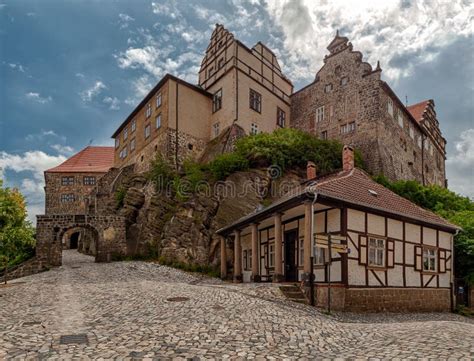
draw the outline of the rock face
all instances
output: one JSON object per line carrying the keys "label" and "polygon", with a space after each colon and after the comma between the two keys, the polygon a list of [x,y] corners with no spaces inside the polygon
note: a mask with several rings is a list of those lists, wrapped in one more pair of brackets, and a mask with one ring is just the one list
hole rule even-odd
{"label": "rock face", "polygon": [[127,254],[132,255],[153,255],[180,262],[203,265],[216,263],[219,241],[215,235],[216,230],[278,198],[289,190],[299,185],[301,178],[296,174],[288,174],[273,180],[271,173],[264,169],[233,173],[223,182],[212,183],[205,191],[198,192],[184,201],[169,192],[156,192],[153,184],[142,175],[134,174],[123,180],[120,186],[125,193],[122,206],[114,212],[126,218]]}

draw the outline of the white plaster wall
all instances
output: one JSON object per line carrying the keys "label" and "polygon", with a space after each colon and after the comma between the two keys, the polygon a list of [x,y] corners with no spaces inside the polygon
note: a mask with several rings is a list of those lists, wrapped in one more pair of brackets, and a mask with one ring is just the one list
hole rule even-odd
{"label": "white plaster wall", "polygon": [[439,276],[439,286],[442,287],[450,287],[450,275],[449,271],[445,273],[441,273]]}
{"label": "white plaster wall", "polygon": [[328,232],[335,232],[340,231],[340,221],[341,223],[340,216],[340,210],[338,209],[333,209],[327,212],[328,220]]}
{"label": "white plaster wall", "polygon": [[403,288],[403,267],[401,266],[396,265],[393,269],[388,269],[387,274],[388,282],[388,286],[402,286]]}
{"label": "white plaster wall", "polygon": [[389,218],[387,227],[388,229],[388,237],[393,238],[399,239],[403,239],[403,223],[400,221],[394,220]]}
{"label": "white plaster wall", "polygon": [[365,232],[365,213],[363,212],[351,209],[348,209],[348,229],[357,230],[355,231]]}
{"label": "white plaster wall", "polygon": [[363,266],[359,265],[357,260],[349,260],[348,267],[349,272],[348,276],[349,284],[352,285],[365,285],[365,266]]}
{"label": "white plaster wall", "polygon": [[315,269],[314,271],[315,277],[315,281],[318,282],[324,282],[325,280],[325,273],[324,269]]}
{"label": "white plaster wall", "polygon": [[[381,286],[380,282],[377,280],[371,271],[369,271],[368,274],[369,286]],[[384,272],[379,271],[375,271],[375,272],[382,282],[384,282],[385,278]]]}
{"label": "white plaster wall", "polygon": [[379,216],[368,213],[368,233],[383,236],[385,235],[385,222],[384,217]]}
{"label": "white plaster wall", "polygon": [[318,233],[324,232],[325,228],[325,216],[324,212],[320,213],[315,214],[314,218],[315,232]]}
{"label": "white plaster wall", "polygon": [[331,282],[340,282],[342,281],[341,274],[341,262],[339,261],[333,261],[331,265]]}
{"label": "white plaster wall", "polygon": [[449,233],[441,231],[439,231],[439,247],[449,249],[451,249],[451,245],[452,235]]}
{"label": "white plaster wall", "polygon": [[431,228],[423,227],[423,244],[432,245],[432,246],[436,246],[436,230]]}
{"label": "white plaster wall", "polygon": [[403,249],[404,245],[403,242],[394,240],[394,245],[395,259],[395,263],[403,263]]}
{"label": "white plaster wall", "polygon": [[405,225],[406,229],[406,240],[411,242],[420,243],[420,242],[421,236],[420,238],[421,231],[421,227],[410,223],[406,223]]}
{"label": "white plaster wall", "polygon": [[[348,247],[350,251],[349,254],[349,256],[354,257],[359,257],[359,252],[354,245],[349,239],[348,241]],[[352,232],[348,232],[348,237],[349,235],[357,247],[359,246],[358,241],[359,237],[357,233]]]}

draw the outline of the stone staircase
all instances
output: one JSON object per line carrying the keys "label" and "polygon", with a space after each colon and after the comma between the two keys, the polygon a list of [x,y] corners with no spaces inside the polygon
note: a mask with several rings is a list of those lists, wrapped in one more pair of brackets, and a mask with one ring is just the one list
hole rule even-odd
{"label": "stone staircase", "polygon": [[304,304],[308,304],[308,302],[304,294],[298,285],[294,284],[295,285],[284,285],[279,287],[281,291],[285,296],[288,300],[299,303]]}

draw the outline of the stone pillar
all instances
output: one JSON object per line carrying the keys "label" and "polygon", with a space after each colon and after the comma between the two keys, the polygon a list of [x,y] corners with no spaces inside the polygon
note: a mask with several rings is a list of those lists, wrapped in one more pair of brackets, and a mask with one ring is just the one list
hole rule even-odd
{"label": "stone pillar", "polygon": [[259,267],[258,246],[258,223],[253,223],[251,226],[251,234],[252,240],[251,238],[252,254],[252,281],[255,282],[260,282]]}
{"label": "stone pillar", "polygon": [[273,277],[273,282],[280,282],[284,280],[282,258],[282,214],[277,212],[274,216],[275,238],[275,269]]}
{"label": "stone pillar", "polygon": [[238,283],[242,282],[242,263],[241,256],[242,252],[241,245],[241,231],[237,229],[234,233],[235,237],[234,242],[234,283]]}
{"label": "stone pillar", "polygon": [[304,223],[304,248],[303,246],[304,254],[304,273],[309,275],[311,268],[311,245],[312,229],[311,231],[313,213],[312,215],[312,203],[309,201],[304,203],[305,214]]}
{"label": "stone pillar", "polygon": [[227,264],[226,245],[226,239],[224,236],[220,236],[220,253],[221,257],[220,264],[220,273],[221,279],[226,279],[227,275]]}

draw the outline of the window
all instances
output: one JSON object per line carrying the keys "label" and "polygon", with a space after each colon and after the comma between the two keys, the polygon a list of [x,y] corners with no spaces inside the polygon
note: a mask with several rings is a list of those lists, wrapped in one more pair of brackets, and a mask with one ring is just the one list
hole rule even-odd
{"label": "window", "polygon": [[304,241],[305,240],[301,239],[299,241],[299,252],[298,257],[299,255],[298,263],[300,266],[304,264]]}
{"label": "window", "polygon": [[421,135],[418,137],[417,144],[420,149],[422,148],[422,137]]}
{"label": "window", "polygon": [[250,249],[251,250],[247,250],[248,260],[247,269],[250,270],[252,269],[252,250]]}
{"label": "window", "polygon": [[436,272],[437,268],[437,264],[436,260],[437,258],[437,254],[436,249],[430,248],[423,248],[423,271],[434,272]]}
{"label": "window", "polygon": [[224,58],[221,58],[218,62],[218,69],[221,69],[224,65]]}
{"label": "window", "polygon": [[410,126],[409,129],[409,134],[412,139],[416,138],[415,137],[414,134],[414,130],[412,126]]}
{"label": "window", "polygon": [[269,267],[274,267],[275,259],[275,246],[274,244],[270,244],[269,247],[269,257],[268,261],[269,263]]}
{"label": "window", "polygon": [[213,98],[212,109],[213,113],[221,109],[222,107],[222,89],[220,89],[214,93]]}
{"label": "window", "polygon": [[322,133],[321,131],[321,139],[326,140],[328,139],[327,131],[323,131]]}
{"label": "window", "polygon": [[243,250],[243,255],[242,259],[243,263],[243,269],[246,270],[248,269],[248,263],[247,254],[247,250]]}
{"label": "window", "polygon": [[62,177],[61,181],[61,185],[64,186],[69,186],[74,185],[74,177],[72,176],[68,176],[66,177]]}
{"label": "window", "polygon": [[214,137],[217,137],[219,134],[220,130],[220,126],[219,122],[213,124],[213,132]]}
{"label": "window", "polygon": [[277,107],[277,125],[283,128],[285,127],[286,117],[286,113],[281,109]]}
{"label": "window", "polygon": [[136,141],[134,137],[130,142],[130,148],[131,152],[135,150],[136,145]]}
{"label": "window", "polygon": [[314,259],[313,257],[314,263],[316,265],[323,265],[326,263],[325,260],[325,249],[319,246],[315,245],[314,246],[313,251],[314,255]]}
{"label": "window", "polygon": [[251,89],[250,88],[249,98],[250,108],[258,112],[261,112],[261,94]]}
{"label": "window", "polygon": [[151,115],[152,111],[151,104],[147,104],[146,109],[146,118],[149,118]]}
{"label": "window", "polygon": [[356,124],[355,122],[351,122],[347,124],[345,124],[340,126],[340,133],[343,134],[347,134],[355,131],[356,129]]}
{"label": "window", "polygon": [[128,153],[127,147],[125,147],[125,149],[124,147],[120,153],[120,158],[123,159],[127,157],[127,153]]}
{"label": "window", "polygon": [[132,133],[135,132],[136,128],[136,121],[134,118],[131,123],[131,131]]}
{"label": "window", "polygon": [[123,135],[124,142],[128,137],[128,129],[125,129]]}
{"label": "window", "polygon": [[75,202],[75,198],[74,194],[61,194],[61,203]]}
{"label": "window", "polygon": [[403,118],[402,111],[400,110],[398,110],[397,117],[398,123],[401,128],[403,128],[404,124],[403,126]]}
{"label": "window", "polygon": [[161,112],[160,114],[156,116],[155,121],[156,129],[162,128],[161,127]]}
{"label": "window", "polygon": [[393,118],[393,103],[392,99],[389,98],[388,101],[388,105],[387,110],[391,117],[392,116]]}
{"label": "window", "polygon": [[327,84],[324,89],[325,93],[328,93],[332,91],[333,87],[333,85],[331,84]]}
{"label": "window", "polygon": [[214,72],[214,68],[211,66],[208,71],[208,77],[212,76],[213,72]]}
{"label": "window", "polygon": [[254,123],[252,123],[251,126],[250,133],[251,135],[255,135],[258,134],[258,125]]}
{"label": "window", "polygon": [[348,77],[343,77],[341,80],[341,85],[343,86],[347,85],[349,80]]}
{"label": "window", "polygon": [[322,106],[316,109],[316,122],[318,123],[324,120],[324,106]]}
{"label": "window", "polygon": [[161,92],[157,94],[156,99],[156,106],[157,108],[161,106],[162,102],[162,97]]}
{"label": "window", "polygon": [[95,185],[96,183],[96,177],[94,176],[84,176],[83,179],[83,185]]}
{"label": "window", "polygon": [[144,131],[145,133],[145,139],[149,138],[150,136],[150,134],[151,128],[149,123],[148,126],[147,124]]}
{"label": "window", "polygon": [[119,148],[120,144],[120,139],[119,138],[115,138],[115,147],[116,149]]}
{"label": "window", "polygon": [[369,238],[368,256],[369,266],[384,267],[385,265],[385,240],[383,239]]}

